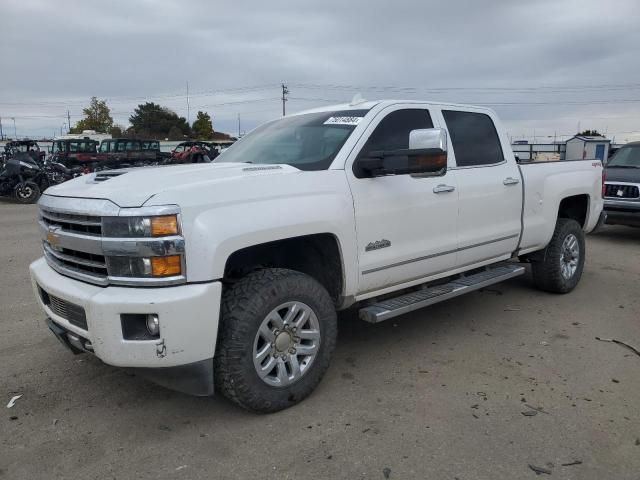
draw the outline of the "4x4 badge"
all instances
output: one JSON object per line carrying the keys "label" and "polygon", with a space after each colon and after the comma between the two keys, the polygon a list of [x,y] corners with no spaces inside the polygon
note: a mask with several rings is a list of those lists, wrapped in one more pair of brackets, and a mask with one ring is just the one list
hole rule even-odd
{"label": "4x4 badge", "polygon": [[369,251],[376,250],[389,247],[391,246],[391,242],[390,241],[386,239],[382,239],[374,242],[371,242],[365,246],[365,251]]}

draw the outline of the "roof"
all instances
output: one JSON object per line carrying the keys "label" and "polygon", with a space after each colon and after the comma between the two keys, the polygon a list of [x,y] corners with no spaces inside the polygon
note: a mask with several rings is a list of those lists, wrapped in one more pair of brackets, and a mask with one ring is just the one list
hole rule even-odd
{"label": "roof", "polygon": [[567,142],[571,140],[577,139],[586,142],[610,143],[612,141],[603,136],[585,136],[577,135],[567,140]]}
{"label": "roof", "polygon": [[329,105],[298,112],[291,115],[298,115],[303,114],[336,111],[361,110],[370,110],[377,106],[382,108],[397,104],[414,104],[425,105],[444,108],[448,107],[461,108],[466,108],[479,110],[487,112],[494,112],[491,108],[483,106],[451,103],[438,101],[434,101],[386,99],[386,100],[369,101],[363,100],[353,103],[334,105]]}

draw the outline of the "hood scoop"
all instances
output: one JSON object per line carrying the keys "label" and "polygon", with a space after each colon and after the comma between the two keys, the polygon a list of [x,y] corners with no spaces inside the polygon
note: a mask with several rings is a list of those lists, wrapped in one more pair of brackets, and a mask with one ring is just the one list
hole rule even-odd
{"label": "hood scoop", "polygon": [[90,179],[88,183],[100,183],[121,175],[127,173],[127,170],[116,170],[114,171],[103,171],[95,174],[95,176],[91,179]]}

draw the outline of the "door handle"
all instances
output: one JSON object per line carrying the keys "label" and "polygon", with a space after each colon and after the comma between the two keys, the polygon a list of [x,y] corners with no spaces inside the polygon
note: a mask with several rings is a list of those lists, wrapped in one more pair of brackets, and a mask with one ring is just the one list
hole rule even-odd
{"label": "door handle", "polygon": [[437,194],[437,193],[441,193],[452,192],[455,190],[455,187],[453,186],[442,184],[440,184],[433,188],[433,192]]}
{"label": "door handle", "polygon": [[510,185],[515,185],[519,183],[520,181],[519,179],[511,177],[507,177],[507,178],[503,180],[503,184],[507,186]]}

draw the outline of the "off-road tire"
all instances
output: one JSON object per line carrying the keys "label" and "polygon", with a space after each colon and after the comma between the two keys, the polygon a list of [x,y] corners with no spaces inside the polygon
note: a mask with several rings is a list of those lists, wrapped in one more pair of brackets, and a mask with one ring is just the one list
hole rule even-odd
{"label": "off-road tire", "polygon": [[[557,293],[567,293],[573,290],[579,282],[583,271],[586,251],[585,246],[585,237],[584,232],[579,223],[573,219],[559,218],[551,240],[543,253],[542,259],[532,262],[532,270],[534,282],[537,288],[548,292]],[[573,235],[578,239],[579,251],[578,264],[574,274],[568,279],[563,276],[561,268],[561,259],[563,247],[563,243],[569,235]]]}
{"label": "off-road tire", "polygon": [[[214,378],[216,390],[237,404],[248,410],[264,413],[276,412],[296,404],[309,396],[319,383],[327,369],[335,346],[337,334],[337,317],[334,305],[326,289],[310,276],[296,271],[276,268],[256,270],[224,290],[222,300],[219,331],[214,362]],[[271,310],[288,301],[300,301],[311,307],[319,321],[321,336],[319,350],[308,371],[299,379],[287,387],[278,388],[268,385],[258,376],[253,363],[253,348],[255,336],[261,323]]]}
{"label": "off-road tire", "polygon": [[[36,203],[42,193],[39,187],[36,183],[30,181],[26,181],[18,184],[14,189],[13,196],[16,201],[20,203],[27,204],[31,204]],[[30,194],[28,196],[24,196],[21,192],[25,192],[25,189],[29,189]]]}

